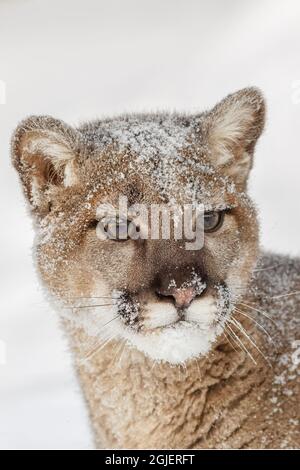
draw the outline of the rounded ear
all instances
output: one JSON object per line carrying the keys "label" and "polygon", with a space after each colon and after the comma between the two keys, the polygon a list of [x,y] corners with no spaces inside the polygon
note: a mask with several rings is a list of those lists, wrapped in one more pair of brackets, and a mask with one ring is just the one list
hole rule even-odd
{"label": "rounded ear", "polygon": [[80,133],[61,121],[47,116],[32,116],[20,123],[13,136],[11,144],[11,154],[13,164],[19,174],[25,194],[33,211],[42,216],[49,212],[49,202],[47,194],[53,186],[69,187],[77,184],[79,180],[78,163],[78,156],[81,146]]}
{"label": "rounded ear", "polygon": [[263,130],[265,121],[265,102],[262,94],[259,89],[253,87],[243,89],[235,93],[229,95],[219,103],[210,111],[205,115],[204,120],[205,138],[209,151],[209,155],[214,165],[222,168],[225,174],[233,178],[240,187],[244,187],[247,181],[248,175],[253,163],[253,155],[256,143]]}

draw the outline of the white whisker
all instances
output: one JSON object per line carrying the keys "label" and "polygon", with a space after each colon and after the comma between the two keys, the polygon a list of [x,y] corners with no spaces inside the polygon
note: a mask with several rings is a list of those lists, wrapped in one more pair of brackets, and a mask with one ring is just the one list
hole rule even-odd
{"label": "white whisker", "polygon": [[248,314],[247,314],[241,310],[235,307],[234,306],[234,310],[238,312],[240,314],[248,318],[254,322],[258,327],[264,331],[264,332],[273,343],[274,345],[274,342],[271,336],[267,330],[256,320]]}
{"label": "white whisker", "polygon": [[234,336],[238,342],[241,346],[242,348],[251,359],[254,363],[256,366],[257,364],[257,363],[252,355],[248,350],[241,340],[231,327],[228,324],[227,326],[228,328]]}
{"label": "white whisker", "polygon": [[271,364],[267,358],[254,341],[239,321],[232,317],[229,321],[235,325],[244,335],[257,351],[259,352],[269,365],[271,365]]}
{"label": "white whisker", "polygon": [[[224,333],[228,341],[235,351],[238,352],[234,345],[231,341],[232,339],[234,342],[234,338],[231,337],[233,336],[231,336],[229,331],[227,334],[226,327],[228,325],[225,325]],[[240,349],[241,351],[241,348],[239,345]]]}
{"label": "white whisker", "polygon": [[258,268],[253,270],[253,272],[258,272],[270,270],[275,269],[277,268],[286,265],[283,263],[275,265],[273,265],[268,267],[262,268]]}
{"label": "white whisker", "polygon": [[293,292],[292,292],[284,294],[271,297],[271,299],[277,299],[290,296],[300,294],[300,291],[295,291]]}
{"label": "white whisker", "polygon": [[266,317],[268,319],[277,327],[277,325],[275,321],[265,312],[261,310],[249,305],[249,304],[241,302],[239,302],[240,304],[245,306],[246,307],[259,313]]}
{"label": "white whisker", "polygon": [[98,342],[97,346],[95,347],[89,352],[85,355],[84,359],[91,359],[95,354],[99,352],[111,341],[116,337],[114,335],[103,342]]}

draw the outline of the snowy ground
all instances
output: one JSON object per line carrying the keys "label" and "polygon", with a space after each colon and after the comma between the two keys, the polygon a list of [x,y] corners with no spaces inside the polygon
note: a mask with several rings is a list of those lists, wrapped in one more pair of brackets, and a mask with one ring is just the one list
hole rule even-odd
{"label": "snowy ground", "polygon": [[[0,101],[4,82],[6,86],[6,104],[0,104],[1,158],[0,185],[1,197],[0,268],[1,290],[0,337],[0,448],[91,448],[92,442],[82,398],[73,375],[66,342],[58,328],[55,315],[45,303],[37,285],[31,259],[32,232],[16,177],[9,163],[9,138],[18,121],[29,114],[51,114],[72,123],[85,119],[124,111],[157,109],[200,110],[210,106],[229,92],[250,85],[260,86],[268,99],[268,126],[257,150],[256,163],[251,182],[251,191],[261,209],[263,246],[281,252],[299,254],[299,210],[300,188],[299,182],[300,74],[300,3],[296,0],[212,1],[196,0],[84,0],[0,0]],[[6,362],[2,354],[6,345]]]}

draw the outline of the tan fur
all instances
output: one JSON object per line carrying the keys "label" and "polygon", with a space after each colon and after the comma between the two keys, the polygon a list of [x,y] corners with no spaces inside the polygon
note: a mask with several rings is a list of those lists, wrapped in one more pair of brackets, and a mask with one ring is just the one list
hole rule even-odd
{"label": "tan fur", "polygon": [[[294,330],[300,324],[295,319],[299,311],[299,303],[292,305],[288,296],[272,300],[269,293],[271,288],[273,296],[282,294],[280,282],[286,266],[290,266],[288,270],[291,291],[300,291],[300,264],[285,258],[267,255],[261,258],[262,271],[258,271],[249,289],[249,293],[239,308],[251,317],[254,307],[270,314],[272,321],[264,318],[263,314],[258,314],[255,319],[270,332],[273,342],[268,341],[263,331],[250,319],[240,314],[235,315],[251,335],[261,352],[240,334],[240,338],[255,360],[256,365],[228,334],[221,337],[207,357],[193,361],[183,366],[156,364],[137,351],[121,343],[108,345],[90,359],[82,361],[86,354],[87,339],[83,332],[72,332],[72,343],[76,352],[78,373],[88,402],[95,431],[96,443],[99,447],[122,448],[298,448],[300,441],[299,418],[299,369],[293,365],[292,356],[295,352],[293,341],[297,335]],[[252,307],[247,308],[245,302]]]}
{"label": "tan fur", "polygon": [[[76,366],[89,409],[98,447],[133,448],[250,448],[299,447],[299,389],[297,361],[297,341],[299,337],[299,312],[300,262],[274,256],[259,256],[256,210],[245,191],[256,142],[263,128],[265,107],[262,96],[257,89],[245,89],[227,97],[211,111],[197,115],[160,114],[131,115],[89,123],[76,129],[50,117],[32,117],[21,123],[12,140],[12,156],[36,222],[37,231],[36,260],[43,283],[59,304],[63,325],[68,332]],[[183,240],[130,240],[123,242],[98,240],[95,228],[101,203],[117,207],[119,195],[125,195],[131,203],[181,205],[195,202],[203,204],[206,212],[226,211],[223,224],[218,231],[206,234],[204,246],[200,251],[187,251]],[[185,322],[176,319],[180,312],[171,301],[174,285],[196,295],[191,304],[184,312]],[[222,318],[226,319],[223,332],[213,335]],[[172,323],[177,323],[182,342],[174,337]],[[274,344],[269,342],[266,330],[270,331]],[[191,344],[203,352],[195,355]],[[161,363],[152,357],[161,354]],[[196,290],[198,280],[202,289]]]}

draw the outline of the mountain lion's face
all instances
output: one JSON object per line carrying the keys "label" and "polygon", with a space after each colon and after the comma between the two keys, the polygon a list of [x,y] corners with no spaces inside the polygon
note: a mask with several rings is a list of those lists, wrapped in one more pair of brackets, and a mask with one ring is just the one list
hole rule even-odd
{"label": "mountain lion's face", "polygon": [[[39,271],[50,292],[63,301],[67,318],[75,327],[84,328],[89,335],[104,338],[122,338],[154,359],[178,363],[207,353],[215,339],[222,331],[235,303],[246,287],[256,260],[257,246],[257,225],[255,211],[244,191],[256,141],[263,127],[264,107],[262,97],[256,89],[246,89],[228,97],[210,112],[194,116],[163,114],[126,116],[92,123],[75,130],[59,121],[45,117],[30,118],[19,127],[13,140],[13,157],[37,223],[36,255]],[[200,206],[204,211],[202,226],[204,234],[203,247],[188,250],[186,237],[175,238],[173,228],[178,222],[173,207],[183,208],[187,205]],[[152,237],[148,234],[156,222],[149,214],[158,204],[168,209],[170,218],[170,234]],[[149,210],[148,227],[137,208],[137,204]],[[129,213],[119,204],[120,196],[128,198]]]}

